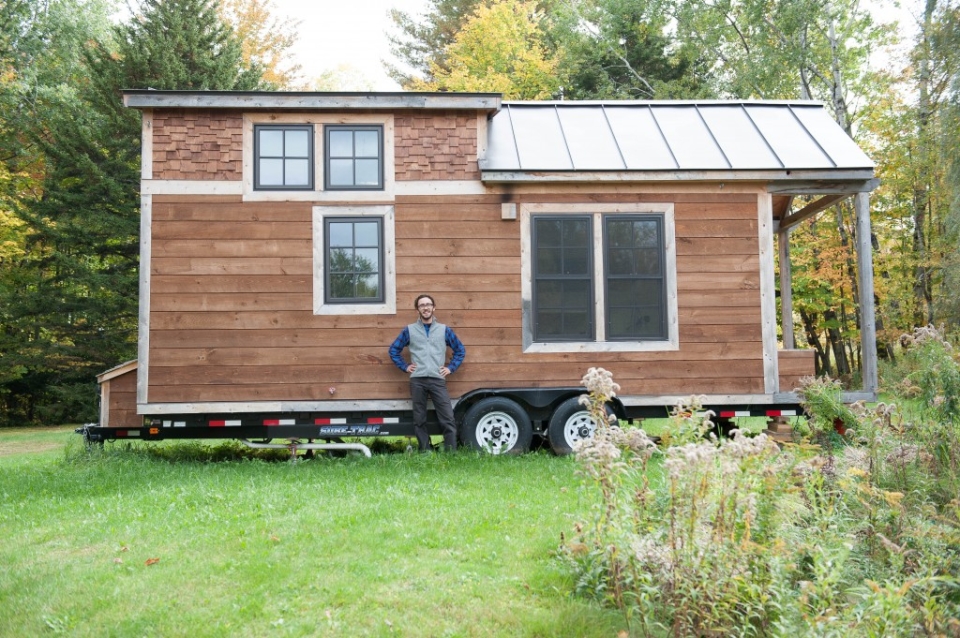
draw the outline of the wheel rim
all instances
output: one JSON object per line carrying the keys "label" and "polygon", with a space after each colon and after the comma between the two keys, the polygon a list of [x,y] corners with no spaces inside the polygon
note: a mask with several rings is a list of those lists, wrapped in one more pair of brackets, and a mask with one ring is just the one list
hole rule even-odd
{"label": "wheel rim", "polygon": [[568,446],[572,448],[576,442],[593,437],[596,428],[596,424],[594,420],[587,411],[579,411],[570,416],[563,425],[563,435],[564,441]]}
{"label": "wheel rim", "polygon": [[476,427],[476,435],[477,441],[481,447],[488,450],[493,454],[501,454],[515,447],[519,438],[519,427],[515,419],[506,413],[497,411],[488,413],[482,417]]}

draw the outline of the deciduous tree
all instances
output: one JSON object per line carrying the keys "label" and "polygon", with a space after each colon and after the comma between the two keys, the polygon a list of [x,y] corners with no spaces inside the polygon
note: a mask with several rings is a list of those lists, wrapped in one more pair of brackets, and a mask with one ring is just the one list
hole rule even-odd
{"label": "deciduous tree", "polygon": [[414,87],[423,90],[443,90],[477,92],[501,92],[506,99],[544,99],[554,95],[561,83],[557,75],[557,59],[549,54],[544,42],[544,33],[540,26],[543,16],[535,2],[519,0],[495,0],[488,6],[481,5],[465,23],[445,52],[445,69],[436,64],[431,66],[432,82],[414,82]]}

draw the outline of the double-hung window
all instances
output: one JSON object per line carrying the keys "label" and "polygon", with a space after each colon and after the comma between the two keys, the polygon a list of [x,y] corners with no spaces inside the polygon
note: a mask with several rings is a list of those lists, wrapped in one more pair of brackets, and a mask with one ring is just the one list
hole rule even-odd
{"label": "double-hung window", "polygon": [[326,125],[325,130],[325,189],[330,190],[380,190],[384,188],[383,149],[383,127],[378,125]]}
{"label": "double-hung window", "polygon": [[254,130],[254,176],[255,190],[312,190],[314,182],[313,126],[309,125],[255,125]]}
{"label": "double-hung window", "polygon": [[604,216],[604,229],[606,324],[606,336],[608,340],[666,340],[666,296],[664,260],[663,221],[662,216],[640,215],[620,216]]}
{"label": "double-hung window", "polygon": [[522,206],[524,230],[530,249],[524,260],[524,351],[565,352],[579,351],[675,349],[678,345],[676,311],[676,271],[673,244],[672,207],[663,213],[641,204],[602,205],[574,204],[570,205],[531,204]]}
{"label": "double-hung window", "polygon": [[533,221],[534,265],[534,295],[535,339],[539,341],[577,341],[594,340],[593,302],[592,221],[590,216],[564,216],[536,216]]}

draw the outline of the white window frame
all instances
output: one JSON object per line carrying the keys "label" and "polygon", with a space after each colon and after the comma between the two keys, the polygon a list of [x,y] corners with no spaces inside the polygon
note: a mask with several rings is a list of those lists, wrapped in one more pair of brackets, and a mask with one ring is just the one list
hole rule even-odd
{"label": "white window frame", "polygon": [[[522,345],[524,353],[613,352],[675,351],[679,349],[679,334],[674,206],[670,203],[623,203],[571,204],[534,203],[520,205],[522,327]],[[533,254],[531,217],[538,214],[561,215],[568,214],[593,215],[593,264],[595,341],[535,342],[533,320]],[[618,214],[655,214],[663,217],[667,336],[666,340],[606,341],[605,268],[603,226],[603,217]]]}
{"label": "white window frame", "polygon": [[[396,193],[395,172],[395,136],[394,115],[388,114],[275,113],[271,114],[257,112],[244,114],[243,132],[242,189],[243,201],[306,201],[321,202],[346,201],[363,203],[388,201],[394,199]],[[313,125],[313,189],[286,189],[256,190],[254,182],[254,125]],[[325,178],[325,125],[371,125],[382,126],[382,153],[383,189],[344,189],[324,190]]]}
{"label": "white window frame", "polygon": [[[313,206],[312,219],[313,259],[313,315],[351,315],[396,314],[396,266],[395,243],[395,218],[394,205],[323,206]],[[338,217],[349,218],[369,217],[382,219],[383,289],[384,301],[380,303],[359,302],[347,303],[325,303],[325,259],[326,255],[325,234],[325,220]]]}

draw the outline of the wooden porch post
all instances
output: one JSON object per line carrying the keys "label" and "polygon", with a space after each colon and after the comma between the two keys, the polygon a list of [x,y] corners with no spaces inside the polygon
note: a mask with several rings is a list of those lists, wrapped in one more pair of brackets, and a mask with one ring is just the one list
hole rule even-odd
{"label": "wooden porch post", "polygon": [[863,361],[862,369],[863,391],[874,394],[878,391],[878,370],[874,300],[874,286],[872,262],[872,250],[869,193],[861,192],[855,195],[857,242],[857,254],[859,277],[861,324],[861,345]]}
{"label": "wooden porch post", "polygon": [[793,320],[792,291],[792,267],[789,250],[789,236],[792,228],[778,229],[778,239],[780,274],[780,290],[782,317],[783,349],[790,350],[795,348],[795,340]]}

